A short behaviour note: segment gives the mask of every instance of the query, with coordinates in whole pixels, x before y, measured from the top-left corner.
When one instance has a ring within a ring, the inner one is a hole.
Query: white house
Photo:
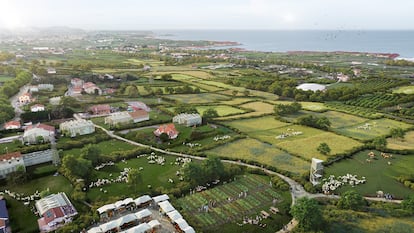
[[[57,73],[55,68],[48,68],[47,71],[48,74],[56,74]]]
[[[41,104],[36,104],[30,107],[31,111],[32,112],[36,112],[45,111],[45,106]]]
[[[14,152],[12,153],[11,153],[0,155],[0,178],[4,178],[10,173],[17,171],[20,167],[24,169],[25,169],[25,166],[24,161],[20,152]]]
[[[78,214],[76,210],[68,198],[65,193],[60,193],[56,194],[52,194],[41,199],[35,202],[35,206],[38,212],[41,217],[38,221],[40,232],[50,232],[56,230],[65,224],[72,221],[72,217]]]
[[[312,158],[312,160],[310,172],[310,182],[314,185],[316,185],[320,183],[323,176],[323,160]]]
[[[74,137],[78,135],[83,135],[90,134],[94,132],[95,132],[95,127],[91,120],[87,120],[81,119],[79,120],[73,120],[64,122],[60,124],[59,128],[62,133],[63,134],[67,136]]]
[[[172,118],[174,123],[182,124],[188,126],[200,125],[202,123],[202,119],[200,115],[198,114],[191,114],[183,113],[178,115]]]
[[[116,112],[107,117],[105,117],[104,123],[107,124],[114,126],[120,124],[130,123],[133,122],[133,118],[131,116],[127,111],[122,111],[124,112]]]
[[[32,125],[28,126],[25,131],[23,135],[23,142],[26,143],[34,144],[38,143],[38,137],[42,137],[45,142],[47,142],[51,141],[55,134],[55,127],[44,124],[39,124],[41,123],[34,125]]]

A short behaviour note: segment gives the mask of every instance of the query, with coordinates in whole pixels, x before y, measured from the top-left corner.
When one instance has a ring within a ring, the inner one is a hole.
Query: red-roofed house
[[[11,153],[0,155],[0,178],[5,178],[7,174],[17,171],[21,166],[24,170],[25,166],[24,161],[20,152],[14,152],[12,153]]]
[[[158,137],[162,134],[164,133],[168,135],[169,139],[173,139],[177,138],[177,137],[179,133],[176,129],[174,124],[166,124],[159,126],[159,128],[154,131],[154,134]]]
[[[109,105],[105,104],[101,105],[96,105],[89,107],[89,111],[93,114],[95,115],[99,115],[110,114],[111,113],[111,109]]]
[[[21,127],[21,125],[19,121],[10,121],[4,124],[4,129],[8,130],[15,129],[20,129]]]
[[[83,89],[86,93],[91,94],[96,94],[100,95],[102,94],[102,90],[94,83],[90,82],[87,82],[83,84]]]
[[[85,82],[81,79],[77,78],[73,78],[72,80],[71,78],[71,85],[74,87],[82,87],[84,83]]]
[[[41,104],[36,104],[30,107],[31,111],[32,112],[36,112],[45,111],[45,106]]]
[[[27,92],[20,96],[19,96],[18,100],[19,98],[19,103],[22,104],[27,104],[33,101],[32,96],[29,92]]]
[[[128,106],[128,111],[130,111],[145,110],[146,112],[150,112],[151,109],[145,104],[145,103],[137,101],[132,101],[134,102],[128,102],[126,103],[130,106]]]
[[[131,116],[134,123],[140,122],[144,121],[149,120],[149,115],[147,111],[143,110],[137,110],[133,112],[129,112],[130,117]]]
[[[35,125],[31,125],[26,128],[23,137],[23,142],[25,143],[34,144],[39,143],[39,138],[42,137],[44,142],[49,142],[54,137],[55,133],[55,128],[52,126],[48,125],[39,123]]]

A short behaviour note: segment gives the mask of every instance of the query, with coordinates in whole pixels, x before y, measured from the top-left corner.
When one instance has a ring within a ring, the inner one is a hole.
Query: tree
[[[238,92],[237,90],[233,90],[232,93],[233,96],[235,96],[239,93]]]
[[[298,227],[306,231],[314,230],[318,230],[319,229],[322,222],[322,216],[320,208],[316,200],[307,198],[308,197],[304,197],[297,200],[296,204],[292,206],[290,212],[295,219],[299,221]]]
[[[82,157],[90,161],[91,161],[92,165],[97,165],[100,159],[101,150],[95,145],[90,144],[83,148],[82,148],[80,153]]]
[[[136,191],[137,186],[142,182],[142,178],[141,174],[139,170],[135,168],[132,168],[128,173],[128,185],[129,185],[134,188],[134,191]]]
[[[414,231],[412,227],[413,226],[406,223],[397,221],[390,224],[385,224],[377,230],[377,233],[414,233]]]
[[[165,81],[169,81],[173,79],[172,75],[170,74],[164,74],[161,76],[161,80]]]
[[[414,213],[414,195],[411,195],[409,196],[403,200],[401,204],[404,210],[406,210],[410,212],[410,213]]]
[[[202,168],[204,172],[204,177],[209,181],[213,180],[218,179],[224,175],[225,173],[224,165],[223,164],[219,158],[214,156],[210,156],[202,162]]]
[[[169,138],[168,134],[164,133],[161,133],[163,134],[160,134],[159,138],[162,142],[166,142],[170,139]]]
[[[200,164],[191,162],[193,163],[188,163],[184,166],[183,171],[183,176],[185,180],[186,180],[193,186],[199,185],[203,183],[204,181],[204,176],[200,175],[203,174],[203,170]]]
[[[338,200],[337,206],[341,209],[345,209],[360,210],[364,207],[366,206],[366,202],[362,195],[353,190],[349,190],[342,194],[339,201]]]
[[[404,130],[401,128],[394,128],[390,130],[391,137],[394,139],[400,139],[402,140],[404,138],[405,134]]]
[[[198,113],[197,109],[194,106],[181,104],[179,105],[174,109],[174,113],[176,114],[185,113],[191,114],[192,113]]]
[[[319,147],[318,145],[317,151],[324,155],[326,155],[330,153],[331,151],[331,150],[328,144],[324,142],[320,143]]]
[[[250,95],[250,91],[246,89],[243,91],[244,96],[249,96]]]
[[[67,177],[77,177],[81,178],[88,179],[91,173],[93,167],[91,161],[85,159],[81,157],[76,157],[73,155],[67,155],[63,157],[62,162],[62,168]]]
[[[211,108],[209,108],[203,112],[203,116],[202,116],[205,121],[207,121],[213,118],[218,117],[218,113],[215,109]]]
[[[125,95],[132,97],[137,97],[139,94],[137,87],[134,85],[130,85],[126,87],[125,91]]]
[[[383,136],[379,136],[381,137],[377,137],[373,139],[372,144],[374,146],[378,149],[386,148],[384,147],[387,145],[387,141],[385,137]]]
[[[295,102],[291,104],[277,104],[274,106],[274,110],[275,114],[280,116],[281,115],[293,114],[298,112],[302,109],[302,105],[300,103],[296,102]]]

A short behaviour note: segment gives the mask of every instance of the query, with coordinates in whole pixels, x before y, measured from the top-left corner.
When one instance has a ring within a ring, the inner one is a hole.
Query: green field
[[[219,101],[227,100],[231,99],[229,97],[222,95],[211,93],[202,93],[200,94],[185,94],[165,95],[165,96],[170,99],[183,103],[191,104],[210,103],[215,103]]]
[[[387,148],[399,150],[414,150],[414,131],[411,131],[407,132],[403,140],[399,139],[388,138],[387,141]]]
[[[414,94],[414,86],[403,86],[405,87],[400,87],[394,90],[393,89],[393,93],[402,94]]]
[[[242,139],[234,142],[223,145],[215,148],[206,152],[208,154],[219,156],[223,156],[228,157],[234,159],[241,159],[258,162],[264,164],[270,165],[278,168],[284,170],[299,174],[306,172],[309,168],[309,163],[299,158],[292,156],[285,152],[279,149],[274,146],[259,141],[255,139]]]
[[[205,232],[274,232],[288,222],[290,218],[287,214],[290,203],[290,197],[288,192],[278,191],[269,187],[269,178],[256,175],[246,175],[237,177],[235,181],[210,189],[180,198],[172,203],[178,207],[185,218],[190,224]],[[258,226],[247,224],[241,227],[235,224],[242,222],[244,216],[254,217],[259,214],[263,209],[272,216],[262,222],[269,225],[265,228]],[[215,206],[210,208],[210,212],[199,212],[200,206],[207,205],[209,201],[216,201]],[[272,206],[279,208],[280,213],[276,214],[272,214],[268,209]],[[247,191],[247,196],[237,197],[242,192]],[[272,202],[275,199],[279,201],[273,206]],[[227,201],[230,197],[233,201]]]
[[[234,116],[222,117],[216,119],[220,120],[224,120],[241,118],[245,118],[250,117],[263,115],[268,114],[272,114],[274,110],[272,109],[274,108],[273,105],[263,102],[255,101],[257,102],[251,102],[240,105],[238,106],[240,107],[253,110],[253,112],[251,112]]]
[[[359,124],[335,130],[341,134],[353,138],[361,140],[369,140],[379,136],[388,135],[391,129],[396,128],[408,129],[413,126],[406,123],[388,119],[382,118],[383,119],[371,120]],[[359,127],[363,127],[366,123],[370,124],[369,128],[363,129],[365,128],[357,128]]]
[[[263,117],[247,119],[235,120],[227,122],[225,124],[238,129],[242,132],[248,133],[248,132],[278,128],[290,125],[289,123],[282,122],[277,120],[272,116],[267,116]]]
[[[223,104],[230,105],[238,105],[243,104],[247,102],[250,102],[255,100],[257,99],[247,98],[233,98],[232,100],[224,101],[220,102]]]
[[[0,82],[4,82],[14,78],[15,77],[4,75],[0,75]]]
[[[118,151],[124,151],[134,149],[136,146],[127,143],[119,140],[113,139],[109,139],[111,140],[100,142],[93,145],[96,145],[101,151],[102,155],[109,155],[113,152]],[[65,155],[70,154],[76,155],[80,155],[80,152],[82,148],[75,148],[70,150],[66,150],[62,153]]]
[[[303,109],[316,112],[322,112],[328,110],[328,109],[323,103],[313,102],[299,102],[302,106]]]
[[[343,160],[328,167],[326,167],[324,172],[326,177],[332,174],[336,176],[350,174],[356,175],[360,178],[365,175],[366,179],[366,183],[354,187],[346,186],[341,187],[338,191],[340,193],[350,189],[354,189],[364,195],[372,196],[376,196],[376,191],[381,190],[385,193],[390,193],[399,198],[403,198],[407,195],[414,194],[414,190],[408,188],[396,180],[397,177],[401,175],[407,175],[414,174],[414,167],[411,165],[414,164],[414,155],[397,155],[393,154],[393,159],[385,159],[379,155],[379,151],[373,151],[377,154],[376,159],[371,159],[370,163],[366,162],[368,151],[364,151],[354,155],[351,159]],[[388,161],[391,161],[392,165],[388,165]]]
[[[241,109],[227,105],[203,105],[201,106],[196,106],[197,111],[198,111],[202,116],[205,110],[210,109],[210,108],[216,110],[219,116],[225,116],[239,114],[246,112],[242,109]],[[175,107],[170,107],[172,108],[168,108],[169,111],[174,112]]]
[[[151,185],[153,190],[158,187],[171,188],[180,182],[175,173],[182,167],[174,164],[176,157],[172,156],[163,156],[166,160],[164,165],[153,164],[149,164],[147,157],[136,158],[117,163],[113,166],[108,166],[98,171],[94,170],[97,179],[109,179],[117,177],[124,168],[134,168],[138,169],[142,167],[141,173],[142,179],[142,185],[137,186],[136,190],[125,183],[115,183],[109,184],[99,187],[93,187],[88,191],[87,196],[94,202],[107,200],[112,197],[116,197],[118,199],[134,196],[138,196],[141,194],[146,194],[152,192],[148,185]],[[170,178],[174,180],[173,184],[167,182]],[[101,188],[107,191],[107,193],[100,191]]]

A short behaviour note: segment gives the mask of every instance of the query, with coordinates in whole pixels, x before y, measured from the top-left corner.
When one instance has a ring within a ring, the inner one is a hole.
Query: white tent
[[[129,223],[137,220],[137,216],[134,214],[130,214],[126,215],[117,219],[116,221],[118,222],[118,226],[121,226],[127,223]]]
[[[100,227],[95,227],[90,229],[86,232],[89,233],[103,233],[103,232]]]
[[[172,220],[170,221],[175,222],[175,220],[181,219],[183,218],[181,214],[176,210],[174,210],[172,211],[167,213],[167,216]]]
[[[182,218],[175,221],[177,225],[178,225],[181,230],[183,230],[189,227],[188,223],[183,219]]]
[[[124,206],[124,202],[121,200],[119,201],[118,201],[114,203],[116,209],[117,208],[121,208],[119,207]]]
[[[170,212],[176,209],[171,205],[169,201],[164,201],[159,203],[158,204],[163,212],[166,213]]]
[[[150,220],[152,221],[148,222],[148,224],[151,228],[152,229],[157,228],[155,227],[161,226],[161,223],[157,220]]]
[[[116,208],[114,204],[108,204],[106,205],[105,205],[97,209],[98,213],[101,214],[109,210],[114,210]]]
[[[140,197],[139,197],[134,200],[135,204],[138,206],[144,203],[151,201],[152,199],[149,195],[145,195]]]
[[[140,220],[144,218],[152,215],[151,211],[148,210],[148,209],[144,209],[142,210],[135,213],[135,214],[138,220]]]
[[[183,229],[184,233],[195,233],[195,231],[193,227],[189,226],[187,228]]]
[[[123,200],[123,205],[125,205],[125,206],[129,204],[134,202],[135,201],[131,198],[127,198]]]
[[[118,227],[119,226],[116,220],[114,221],[113,221],[102,224],[99,226],[103,232],[106,232],[113,229]]]
[[[150,230],[151,230],[151,229],[150,225],[146,223],[143,223],[139,225],[129,229],[126,231],[124,232],[127,233],[144,233]]]
[[[165,194],[161,195],[158,196],[154,197],[153,198],[154,202],[157,203],[167,200],[169,200],[169,196]]]

